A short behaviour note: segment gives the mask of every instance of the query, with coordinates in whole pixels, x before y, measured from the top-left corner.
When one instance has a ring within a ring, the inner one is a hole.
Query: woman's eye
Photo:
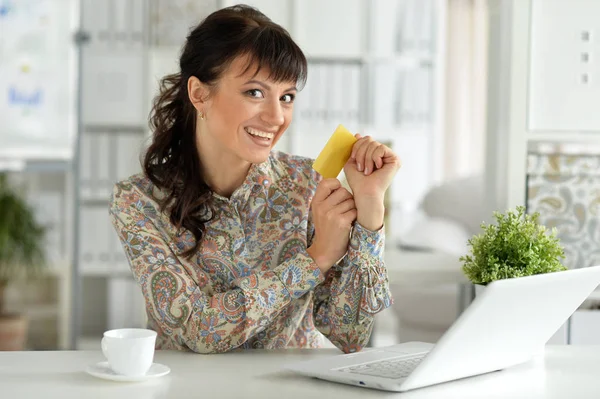
[[[292,103],[294,101],[295,97],[293,94],[287,94],[282,97],[282,101],[286,103]]]
[[[256,89],[252,89],[245,92],[250,96],[256,98],[263,98],[264,96],[261,90]]]

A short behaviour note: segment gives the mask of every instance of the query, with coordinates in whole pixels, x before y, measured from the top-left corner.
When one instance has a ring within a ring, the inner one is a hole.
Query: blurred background
[[[309,63],[308,84],[297,97],[293,124],[277,147],[281,150],[315,158],[338,124],[388,143],[404,162],[387,198],[387,231],[386,258],[396,304],[378,318],[373,343],[379,345],[415,340],[435,342],[470,300],[470,288],[462,274],[458,257],[467,251],[466,242],[493,211],[521,205],[541,213],[542,222],[557,227],[567,253],[566,266],[578,268],[600,263],[600,114],[596,108],[600,101],[600,45],[600,2],[577,0],[256,0],[246,1],[286,28],[306,53]],[[0,346],[17,340],[15,331],[27,332],[25,349],[97,349],[103,331],[113,328],[145,326],[144,304],[108,216],[108,201],[114,182],[141,171],[139,157],[151,134],[146,120],[161,76],[178,71],[178,56],[188,30],[213,11],[237,3],[229,0],[0,0],[0,170],[34,210],[35,217],[46,229],[43,245],[49,266],[34,279],[3,278],[0,272],[0,312],[22,315],[0,326]],[[589,343],[600,341],[600,320],[595,312],[582,310],[580,324],[574,324],[567,335],[557,336],[558,342]]]

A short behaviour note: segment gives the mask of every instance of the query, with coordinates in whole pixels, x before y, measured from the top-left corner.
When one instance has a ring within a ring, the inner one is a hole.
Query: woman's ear
[[[187,84],[188,94],[190,101],[197,111],[205,112],[206,102],[208,98],[209,91],[208,86],[203,83],[195,76],[191,76],[188,80]]]

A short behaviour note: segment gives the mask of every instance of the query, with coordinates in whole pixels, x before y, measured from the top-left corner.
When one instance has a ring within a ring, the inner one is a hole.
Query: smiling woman
[[[267,159],[271,150],[287,129],[292,119],[293,103],[296,93],[294,77],[286,77],[287,81],[282,82],[272,81],[273,68],[284,68],[280,65],[262,66],[250,56],[244,55],[234,59],[227,70],[223,73],[217,85],[212,86],[202,82],[195,75],[189,79],[187,88],[191,102],[202,117],[197,128],[196,142],[200,155],[200,161],[208,177],[211,188],[221,195],[229,196],[243,181],[227,181],[228,172],[219,167],[211,170],[210,166],[225,163],[236,169],[247,170],[251,163],[262,163]]]
[[[272,150],[292,121],[294,98],[305,82],[308,70],[305,56],[286,31],[257,10],[246,6],[234,6],[212,13],[189,34],[180,58],[180,73],[164,77],[150,117],[154,135],[143,162],[144,172],[115,184],[109,211],[135,277],[145,297],[149,328],[158,332],[157,347],[161,349],[186,349],[201,353],[224,352],[239,348],[320,347],[324,336],[347,353],[359,350],[368,342],[375,314],[392,304],[383,259],[383,196],[399,166],[399,159],[386,147],[368,137],[357,137],[354,154],[345,169],[353,194],[343,188],[337,179],[323,179],[312,167],[312,160]]]

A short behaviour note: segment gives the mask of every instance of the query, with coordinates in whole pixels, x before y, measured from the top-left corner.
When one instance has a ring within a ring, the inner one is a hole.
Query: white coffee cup
[[[145,375],[153,363],[155,344],[157,332],[147,329],[125,328],[105,331],[101,343],[102,352],[107,359],[110,367],[115,373],[126,376],[141,376]]]

